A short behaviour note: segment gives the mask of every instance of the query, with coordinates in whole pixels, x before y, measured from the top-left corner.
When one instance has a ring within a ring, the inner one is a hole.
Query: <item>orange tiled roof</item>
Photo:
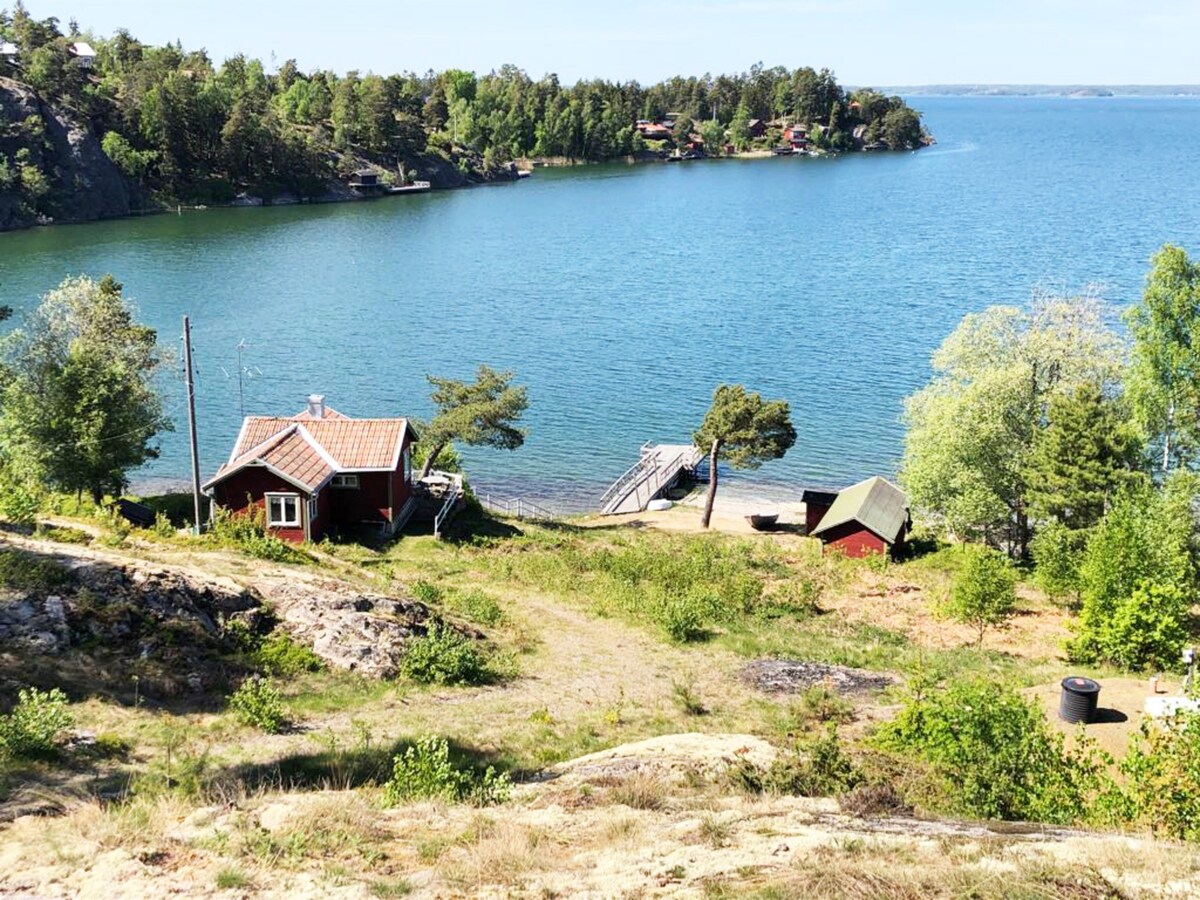
[[[209,486],[250,463],[265,464],[287,479],[311,491],[319,489],[336,473],[369,470],[392,470],[397,464],[409,422],[403,418],[379,419],[352,419],[327,408],[327,418],[314,419],[305,412],[291,418],[255,416],[246,417],[237,442],[227,463],[221,466]]]
[[[324,407],[324,419],[332,419],[343,420],[351,418],[326,405]],[[315,420],[310,411],[306,409],[290,418],[296,421],[313,421]]]

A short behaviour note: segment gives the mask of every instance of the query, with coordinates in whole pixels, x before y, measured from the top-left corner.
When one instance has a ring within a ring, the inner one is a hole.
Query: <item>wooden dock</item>
[[[639,461],[622,475],[604,494],[600,502],[601,515],[612,515],[644,511],[648,503],[672,487],[684,474],[693,469],[703,457],[702,451],[692,445],[665,444],[653,445],[648,443],[641,448]]]

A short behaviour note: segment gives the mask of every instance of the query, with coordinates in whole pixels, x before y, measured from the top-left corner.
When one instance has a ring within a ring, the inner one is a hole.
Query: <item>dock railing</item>
[[[502,499],[492,497],[488,492],[479,497],[481,504],[487,509],[498,514],[537,521],[547,521],[557,518],[556,515],[538,504],[521,497]]]

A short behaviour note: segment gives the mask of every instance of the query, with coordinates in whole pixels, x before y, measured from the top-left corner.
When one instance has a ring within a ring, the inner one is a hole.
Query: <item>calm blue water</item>
[[[429,414],[424,372],[468,376],[479,361],[516,369],[531,391],[528,443],[519,452],[469,451],[466,460],[477,487],[584,506],[633,460],[643,440],[685,440],[701,418],[714,385],[731,380],[791,401],[800,438],[786,459],[740,479],[747,488],[836,484],[894,469],[901,450],[900,401],[928,377],[928,354],[965,313],[995,303],[1023,303],[1039,287],[1074,289],[1096,284],[1116,304],[1137,297],[1149,255],[1166,240],[1200,251],[1200,101],[1185,99],[916,98],[939,146],[913,154],[596,167],[539,172],[525,183],[359,204],[203,212],[0,235],[0,301],[24,310],[69,273],[115,274],[166,340],[178,334],[182,312],[194,317],[203,471],[211,474],[234,440],[239,422],[236,345],[245,339],[247,413],[292,413],[313,390],[350,415]],[[163,458],[140,474],[143,480],[186,478],[187,448],[181,386],[172,382],[168,405],[178,410],[179,431],[163,438]]]

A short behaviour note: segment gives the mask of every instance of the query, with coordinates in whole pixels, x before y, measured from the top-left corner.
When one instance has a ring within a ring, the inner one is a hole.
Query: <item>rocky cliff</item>
[[[117,166],[104,154],[99,141],[86,124],[67,111],[45,103],[29,86],[0,76],[0,231],[36,224],[79,222],[129,215],[131,207],[131,188]]]

